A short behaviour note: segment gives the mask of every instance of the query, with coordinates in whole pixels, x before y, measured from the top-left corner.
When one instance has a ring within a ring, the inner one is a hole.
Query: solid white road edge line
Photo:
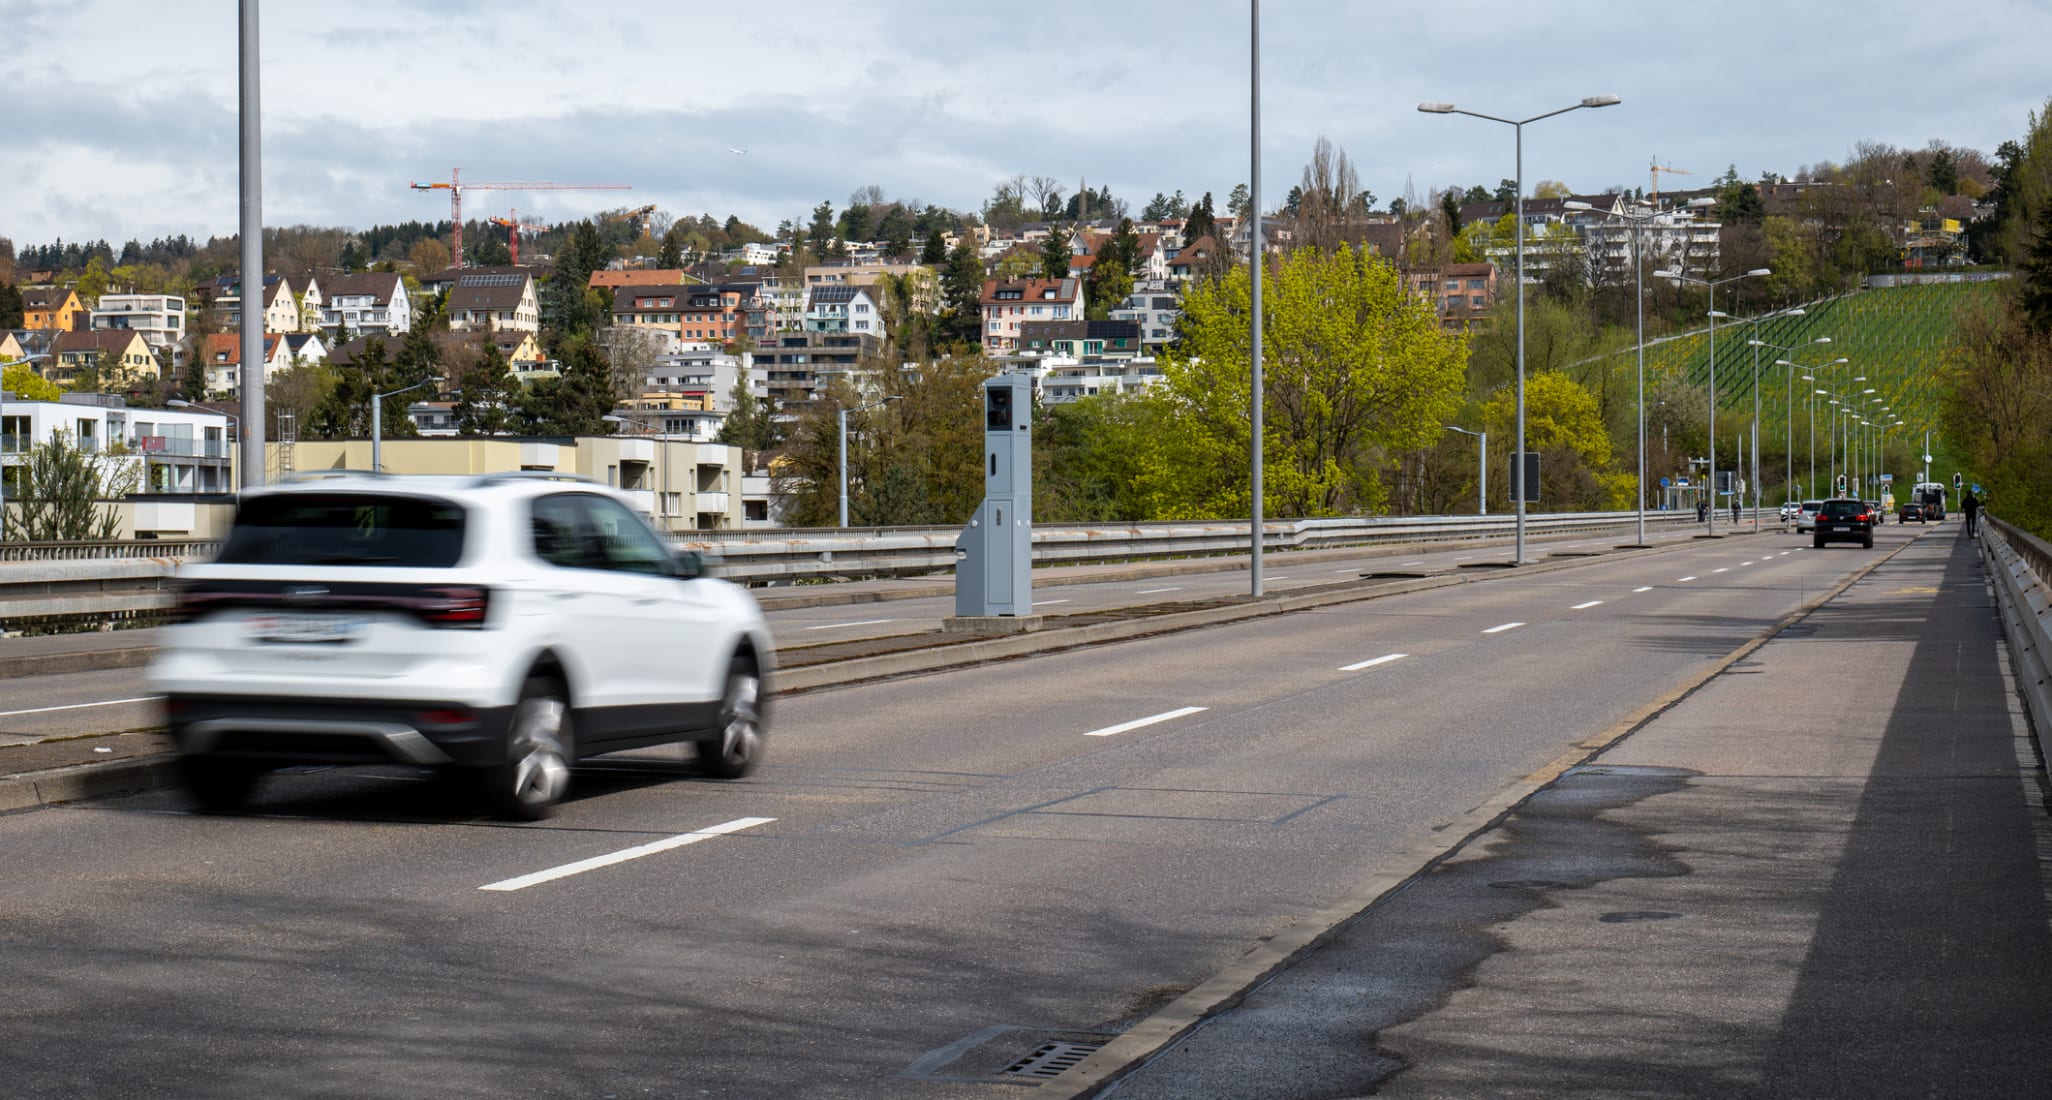
[[[895,621],[891,619],[877,619],[826,624],[801,628],[805,630],[820,630],[889,623]]]
[[[53,712],[57,711],[142,702],[154,702],[162,699],[158,696],[148,696],[55,706],[0,712],[0,717],[4,717]]]
[[[640,858],[773,822],[775,818],[747,817],[699,830],[482,886],[483,891],[509,892],[611,865]]]
[[[1390,654],[1340,667],[1339,671],[1348,672],[1359,671],[1371,667],[1395,661],[1405,658],[1407,654],[1396,653],[1398,654]]]
[[[1154,594],[1178,591],[1183,590],[1181,586],[1166,587],[1142,590],[1137,590],[1135,594]]]
[[[1494,634],[1523,626],[1526,623],[1520,622],[1511,622],[1483,630],[1482,633],[1487,634]]]
[[[1600,605],[1605,601],[1599,600],[1591,600],[1571,607],[1572,610],[1582,610],[1592,608]]]
[[[1201,712],[1209,708],[1195,706],[1190,706],[1085,733],[1084,736],[1097,737],[1113,736],[1125,732]]]
[[[1033,601],[1033,606],[1043,606],[1068,603],[1069,599],[1066,598],[1062,599]]]

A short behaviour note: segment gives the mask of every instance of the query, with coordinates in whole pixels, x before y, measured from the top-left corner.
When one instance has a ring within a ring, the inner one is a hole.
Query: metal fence
[[[136,540],[69,543],[0,543],[0,623],[44,622],[143,615],[170,606],[168,583],[180,562],[204,560],[218,549],[217,540]],[[718,575],[742,584],[771,584],[941,573],[953,569],[958,526],[848,530],[805,529],[686,532],[677,538],[678,545],[708,554]],[[1084,564],[1239,554],[1250,549],[1249,523],[1222,521],[1213,523],[1037,526],[1033,533],[1035,563]],[[1263,524],[1264,550],[1280,553],[1304,549],[1508,538],[1514,532],[1514,517],[1415,516],[1281,521]],[[1531,533],[1556,534],[1630,529],[1634,512],[1540,514],[1526,518]],[[1649,524],[1664,526],[1693,522],[1693,513],[1658,512],[1647,515]]]

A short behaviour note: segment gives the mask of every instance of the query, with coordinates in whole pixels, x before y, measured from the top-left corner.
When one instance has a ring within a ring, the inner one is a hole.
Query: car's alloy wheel
[[[523,820],[540,820],[568,792],[575,742],[570,710],[561,687],[549,679],[537,678],[528,681],[510,724],[506,762],[486,769],[483,779],[494,809],[505,816]]]
[[[745,776],[757,765],[763,752],[766,729],[766,701],[760,677],[754,663],[746,657],[737,657],[729,669],[717,719],[717,735],[697,741],[697,757],[706,772],[718,778],[730,779]]]

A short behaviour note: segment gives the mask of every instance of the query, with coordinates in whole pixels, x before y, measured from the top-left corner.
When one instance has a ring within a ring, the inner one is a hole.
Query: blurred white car
[[[697,555],[677,552],[626,503],[603,486],[558,476],[412,477],[346,473],[314,476],[246,493],[218,558],[180,569],[176,617],[148,674],[153,691],[162,693],[187,785],[208,809],[230,809],[244,802],[262,773],[280,766],[304,763],[405,763],[467,770],[500,814],[529,819],[543,816],[566,792],[573,762],[597,754],[670,742],[691,742],[702,767],[719,777],[737,777],[754,768],[763,750],[773,649],[760,609],[745,589],[707,576]]]
[[[1817,517],[1824,504],[1821,500],[1802,501],[1794,520],[1796,533],[1808,533],[1813,531],[1816,525]]]

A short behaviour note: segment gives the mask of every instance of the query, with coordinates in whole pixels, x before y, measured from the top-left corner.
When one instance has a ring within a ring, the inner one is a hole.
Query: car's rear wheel
[[[262,766],[243,761],[227,760],[202,756],[185,756],[179,760],[180,774],[186,787],[203,809],[213,812],[232,812],[244,806],[265,770]]]
[[[570,766],[575,758],[575,735],[565,691],[559,683],[546,677],[532,677],[526,682],[509,728],[506,762],[484,769],[480,778],[495,814],[519,820],[541,820],[566,795],[570,781]]]
[[[763,753],[767,722],[767,699],[756,663],[748,656],[737,656],[730,666],[718,714],[716,735],[696,741],[697,758],[707,774],[724,779],[740,778],[750,773],[758,764]]]
[[[1863,548],[1872,549],[1874,545],[1874,539],[1870,532],[1862,541]]]

